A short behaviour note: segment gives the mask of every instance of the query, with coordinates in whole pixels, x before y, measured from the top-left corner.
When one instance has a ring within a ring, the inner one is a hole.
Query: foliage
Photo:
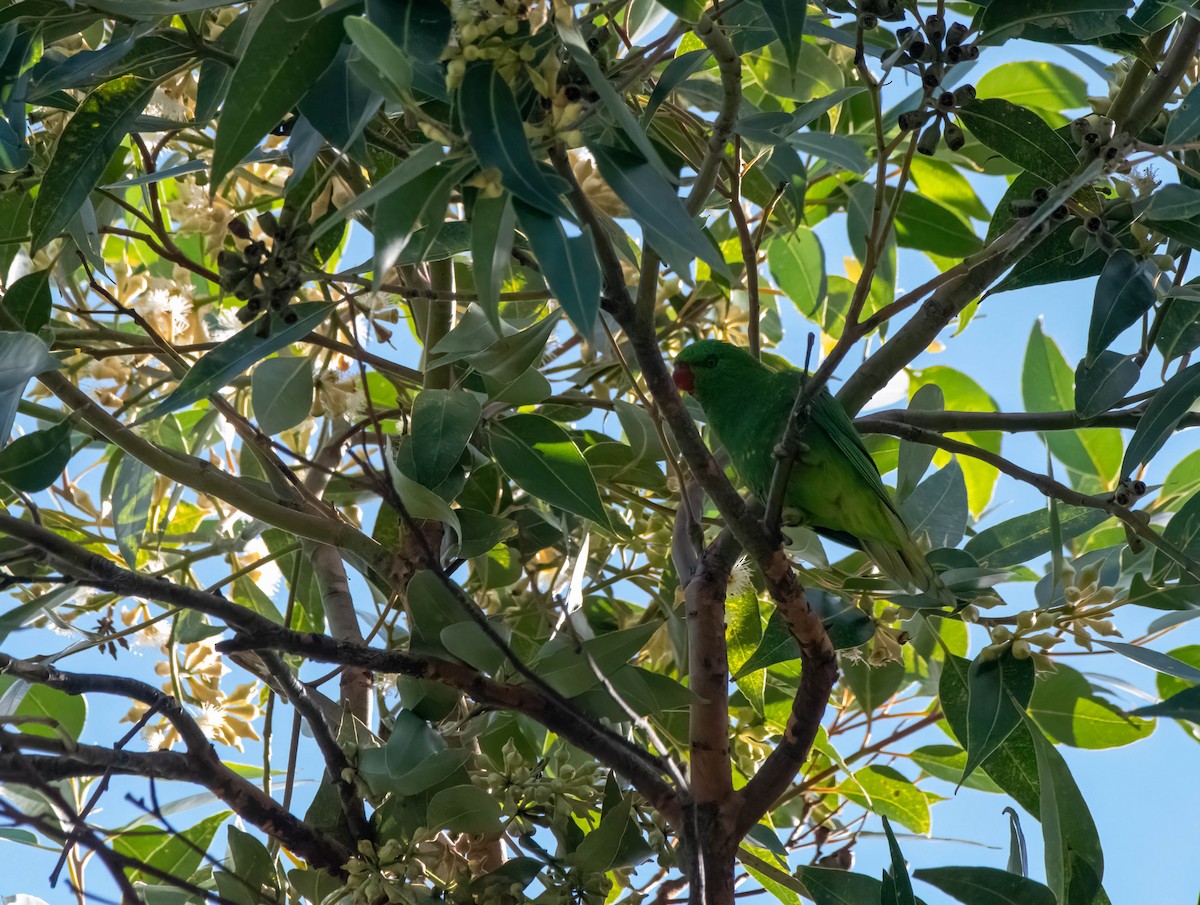
[[[1107,903],[1099,834],[1058,746],[1105,748],[1140,742],[1165,718],[1196,728],[1200,657],[1144,646],[1200,608],[1200,459],[1166,460],[1170,437],[1198,422],[1200,298],[1188,273],[1200,210],[1200,19],[1177,3],[876,0],[639,0],[582,6],[543,0],[257,0],[8,0],[0,9],[0,545],[7,601],[0,615],[0,811],[6,864],[27,844],[62,850],[72,885],[145,902],[461,903],[655,901],[730,903],[742,876],[781,901],[917,903],[922,882],[964,903]],[[778,451],[775,481],[821,479],[802,469],[806,412],[826,385],[851,415],[954,605],[890,582],[862,552],[781,522],[779,493],[746,507],[738,476],[704,445],[703,410],[677,393],[667,364],[690,342],[714,336],[801,365],[806,331],[819,338]],[[931,834],[938,800],[962,786],[1015,803],[1010,864],[909,869],[893,827]],[[1095,301],[1071,337],[1006,330],[1006,294],[1088,278]],[[983,378],[921,356],[975,331],[989,331],[998,356],[1022,357],[1021,411],[1000,411]],[[1133,712],[1061,651],[1115,653],[1159,672],[1158,702]],[[1109,89],[1091,98],[1080,75],[1052,62],[999,62],[1005,44],[1029,55],[1066,44]],[[857,839],[881,822],[889,848],[882,879],[849,870]],[[1013,481],[1045,500],[1022,514],[989,512]],[[111,783],[132,792],[123,826],[97,820]],[[1041,825],[1046,867],[1028,867],[1022,833]],[[899,387],[906,406],[857,415],[877,393]],[[1045,456],[1009,453],[1023,431],[1040,436]],[[130,727],[84,718],[114,705]]]

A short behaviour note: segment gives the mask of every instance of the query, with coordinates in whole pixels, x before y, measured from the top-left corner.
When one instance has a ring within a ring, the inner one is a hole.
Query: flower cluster
[[[504,817],[511,819],[515,829],[522,833],[532,833],[537,826],[548,825],[564,830],[573,816],[586,817],[603,792],[603,779],[594,760],[576,766],[567,762],[568,754],[564,746],[554,746],[543,764],[531,767],[511,740],[503,746],[503,764],[496,764],[485,758],[478,782],[499,799]]]

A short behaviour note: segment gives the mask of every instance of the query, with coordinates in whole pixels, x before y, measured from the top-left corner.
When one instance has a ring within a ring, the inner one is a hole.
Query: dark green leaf
[[[761,5],[784,50],[785,59],[790,70],[796,71],[802,47],[807,8],[807,3],[790,0],[760,0]]]
[[[533,663],[536,673],[547,681],[562,695],[572,698],[599,684],[601,675],[608,676],[624,665],[642,649],[659,626],[655,621],[627,629],[613,631],[585,641],[581,652],[574,642],[559,635],[543,646]]]
[[[960,258],[974,254],[982,246],[969,222],[937,201],[916,192],[904,192],[895,215],[896,242],[903,247],[912,248],[942,256]],[[895,203],[894,192],[891,203]]]
[[[384,99],[357,76],[357,69],[351,64],[354,53],[348,45],[342,45],[331,63],[304,96],[299,105],[300,112],[331,145],[339,150],[356,152],[362,147],[358,141],[367,124],[380,108]]]
[[[979,100],[956,111],[964,126],[984,145],[1026,170],[1052,184],[1069,179],[1078,167],[1075,151],[1069,143],[1036,114],[1025,108],[1001,99],[993,98]]]
[[[403,53],[412,65],[412,84],[415,89],[441,101],[447,100],[445,82],[445,64],[440,60],[451,36],[452,18],[449,8],[439,0],[366,0],[367,18],[381,29]]]
[[[900,511],[913,537],[927,537],[932,548],[947,547],[956,547],[963,537],[968,516],[967,490],[963,473],[955,457],[948,464],[923,481],[901,505]]]
[[[979,533],[968,541],[964,549],[985,566],[1000,568],[1019,565],[1051,551],[1052,541],[1048,512],[1044,508],[1012,518]],[[1062,539],[1068,540],[1087,532],[1107,519],[1107,513],[1099,509],[1059,505],[1059,520]]]
[[[1085,256],[1083,252],[1072,245],[1070,239],[1074,226],[1069,223],[1057,225],[1052,222],[1053,230],[1033,250],[1019,261],[1004,279],[999,282],[989,293],[993,295],[1000,292],[1086,278],[1100,273],[1107,259],[1103,252],[1095,252]]]
[[[1171,518],[1162,533],[1163,541],[1173,549],[1182,553],[1184,557],[1194,559],[1200,556],[1200,493],[1197,493],[1185,502]],[[1153,564],[1153,580],[1158,581],[1173,577],[1180,571],[1186,572],[1187,562],[1179,563],[1164,549],[1156,549]]]
[[[881,899],[881,905],[915,905],[915,899],[905,860],[886,815],[882,819],[888,842],[891,859],[890,871],[885,874],[891,881],[893,885],[894,895],[885,899]]]
[[[942,745],[926,745],[913,751],[908,757],[928,774],[955,785],[977,789],[991,793],[1000,793],[1004,791],[980,769],[965,779],[963,775],[967,757],[966,751],[956,745],[944,744]]]
[[[444,161],[420,174],[375,205],[372,226],[374,237],[374,274],[376,284],[382,283],[390,270],[418,238],[422,245],[412,250],[417,260],[423,260],[425,250],[436,238],[445,218],[452,190],[462,174],[462,163]],[[424,225],[425,229],[418,231],[417,225]]]
[[[31,249],[37,250],[62,233],[81,208],[100,178],[108,162],[148,102],[155,88],[155,82],[132,76],[124,76],[101,85],[85,98],[63,131],[55,148],[54,154],[41,181],[30,219]]]
[[[333,306],[320,302],[307,302],[293,305],[284,310],[295,316],[294,322],[286,323],[279,312],[269,311],[264,317],[269,318],[266,335],[262,336],[261,318],[202,356],[183,377],[173,392],[152,406],[140,419],[142,423],[188,406],[218,391],[261,359],[302,339],[327,318]]]
[[[1156,704],[1140,708],[1131,712],[1133,715],[1150,718],[1160,717],[1200,723],[1200,686],[1195,686],[1184,690]]]
[[[65,419],[57,425],[24,435],[15,439],[0,451],[0,479],[12,487],[27,492],[37,492],[49,487],[65,469],[72,455],[71,428],[69,420]]]
[[[1033,746],[1032,733],[1027,722],[1022,722],[991,755],[984,759],[981,768],[1000,787],[1036,818],[1039,814],[1040,796],[1036,754]],[[945,657],[938,688],[939,701],[954,736],[961,742],[967,738],[969,699],[967,678],[970,662],[951,654]]]
[[[1117,32],[1120,27],[1118,23],[1129,7],[1129,0],[993,0],[983,11],[981,25],[988,42],[997,42],[1018,36],[1028,27],[1066,27],[1074,37],[1085,40]]]
[[[1097,282],[1088,337],[1088,358],[1093,359],[1146,313],[1156,300],[1151,264],[1140,261],[1129,252],[1122,249],[1110,256]]]
[[[1034,665],[1030,658],[1016,659],[1008,650],[997,656],[986,656],[982,654],[973,661],[968,672],[968,710],[966,748],[968,755],[963,777],[969,776],[1007,737],[1022,720],[1024,710],[1028,703],[1034,687]]]
[[[794,872],[815,905],[863,905],[880,901],[881,882],[873,877],[842,870],[799,865]]]
[[[1154,191],[1144,212],[1146,216],[1155,220],[1193,220],[1200,211],[1200,190],[1177,183],[1173,183],[1162,186]]]
[[[49,322],[52,308],[52,297],[50,285],[50,277],[51,271],[49,269],[26,274],[14,282],[3,295],[2,302],[4,309],[21,324],[26,331],[34,334]]]
[[[857,174],[865,173],[870,167],[870,162],[860,144],[842,135],[827,134],[823,132],[804,131],[788,136],[787,142],[799,152],[813,155],[850,173]]]
[[[631,817],[632,798],[625,795],[615,807],[607,808],[598,826],[586,835],[570,857],[569,862],[578,870],[590,873],[602,873],[610,870],[634,867],[649,857],[653,852],[646,844],[638,827]]]
[[[840,792],[847,798],[881,816],[888,817],[902,824],[915,833],[928,834],[931,825],[930,804],[926,794],[900,773],[891,767],[872,765],[857,771],[841,785]]]
[[[549,504],[605,525],[609,522],[591,473],[583,456],[565,431],[547,418],[532,414],[519,414],[490,423],[488,431],[490,447],[498,463],[515,483],[527,492]]]
[[[270,8],[251,37],[233,73],[216,131],[211,178],[214,187],[297,105],[334,59],[345,35],[343,23],[345,7],[324,10],[319,0],[278,0]]]
[[[1188,93],[1181,104],[1172,114],[1165,131],[1164,144],[1173,145],[1191,141],[1200,135],[1200,87],[1193,87]]]
[[[897,502],[902,502],[909,497],[921,481],[933,459],[936,449],[931,445],[902,440],[899,445],[896,493],[895,498]],[[914,393],[908,404],[909,411],[940,411],[944,409],[944,396],[940,387],[935,384],[924,384]]]
[[[118,466],[113,482],[112,499],[112,521],[118,547],[130,569],[137,570],[137,555],[146,531],[152,494],[157,474],[154,470],[131,455],[124,454]]]
[[[1125,356],[1106,349],[1098,354],[1089,366],[1087,358],[1081,360],[1075,372],[1075,409],[1082,418],[1091,418],[1106,412],[1127,395],[1140,378],[1140,368],[1134,356]]]
[[[459,390],[424,389],[418,395],[413,405],[411,418],[412,460],[415,468],[414,479],[430,488],[435,488],[449,475],[451,470],[458,462],[471,436],[479,422],[482,410],[478,399],[470,393]]]
[[[479,198],[472,209],[470,246],[472,266],[478,300],[496,331],[500,330],[499,300],[504,274],[510,263],[515,231],[515,212],[511,196],[506,192],[497,198]]]
[[[512,93],[504,79],[490,62],[477,61],[469,65],[458,93],[459,109],[467,139],[483,167],[495,167],[501,174],[504,187],[518,199],[540,212],[548,219],[573,218],[559,195],[539,168],[532,155],[524,131],[523,121]]]
[[[462,785],[440,791],[430,800],[427,813],[428,826],[435,830],[447,830],[460,833],[485,834],[498,832],[500,828],[501,808],[500,802],[486,790],[473,785]]]
[[[1158,333],[1155,340],[1155,346],[1168,362],[1194,351],[1200,344],[1200,300],[1190,295],[1186,296],[1182,294],[1167,301],[1165,309],[1159,313],[1160,323]],[[1196,287],[1192,282],[1184,289],[1194,291]]]
[[[259,428],[268,435],[273,435],[296,426],[309,416],[313,400],[313,376],[311,360],[305,357],[280,356],[263,361],[256,366],[251,377],[252,405]]]
[[[1093,640],[1132,660],[1164,674],[1195,683],[1200,683],[1200,670],[1169,655],[1137,645],[1097,638]]]
[[[676,88],[685,81],[701,67],[711,55],[707,49],[697,49],[675,56],[661,74],[650,96],[642,115],[642,125],[648,125],[653,117],[655,112]]]
[[[1121,469],[1121,477],[1128,477],[1136,470],[1150,461],[1174,431],[1179,422],[1200,397],[1200,362],[1178,372],[1153,396],[1135,430],[1125,454]]]
[[[1103,855],[1097,831],[1088,807],[1065,762],[1053,745],[1036,727],[1030,725],[1038,766],[1038,775],[1041,792],[1040,811],[1043,830],[1047,882],[1060,902],[1090,903],[1099,890],[1103,872]]]
[[[841,669],[843,682],[850,688],[863,712],[872,713],[900,689],[905,679],[904,663],[892,662],[875,668],[865,661],[853,661],[842,657]]]
[[[699,257],[718,273],[729,277],[728,267],[718,248],[711,242],[689,214],[675,190],[654,167],[637,155],[622,149],[591,143],[589,148],[604,179],[644,228],[649,242],[683,279],[689,276],[688,262]],[[674,261],[675,257],[682,259],[678,266]]]
[[[527,237],[550,290],[582,336],[590,339],[600,307],[601,275],[590,229],[586,227],[577,235],[567,235],[563,220],[525,203],[518,197],[515,207],[521,230]]]
[[[1000,869],[984,867],[944,867],[919,869],[913,873],[915,878],[932,885],[966,905],[1057,905],[1054,893],[1047,887],[1035,881]]]

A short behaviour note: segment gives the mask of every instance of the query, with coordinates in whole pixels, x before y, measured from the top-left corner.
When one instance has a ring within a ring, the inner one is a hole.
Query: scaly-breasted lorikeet
[[[866,552],[886,575],[907,589],[918,588],[931,594],[946,606],[954,605],[954,596],[945,588],[910,533],[885,488],[876,467],[846,412],[828,392],[824,390],[814,399],[784,496],[784,514],[827,536]],[[719,340],[702,340],[687,347],[676,357],[675,386],[696,396],[715,435],[728,452],[736,472],[755,495],[765,501],[777,460],[775,453],[800,388],[801,373],[796,370],[777,371],[767,367],[743,349]]]

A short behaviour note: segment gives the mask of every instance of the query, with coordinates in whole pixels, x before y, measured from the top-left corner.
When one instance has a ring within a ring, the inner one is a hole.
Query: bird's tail
[[[945,585],[916,543],[910,543],[900,547],[872,540],[865,540],[862,547],[887,576],[910,590],[917,589],[932,596],[941,606],[952,607],[957,605],[956,597]]]

